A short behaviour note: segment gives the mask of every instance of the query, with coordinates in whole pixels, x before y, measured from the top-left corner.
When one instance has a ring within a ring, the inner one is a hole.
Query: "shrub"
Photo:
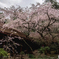
[[[39,50],[40,53],[45,53],[51,49],[47,46],[45,47],[41,47]]]
[[[2,48],[0,48],[0,57],[7,56],[8,56],[8,53]]]
[[[21,55],[25,54],[22,50],[20,53]]]
[[[29,56],[29,58],[35,58],[33,54],[28,54]]]

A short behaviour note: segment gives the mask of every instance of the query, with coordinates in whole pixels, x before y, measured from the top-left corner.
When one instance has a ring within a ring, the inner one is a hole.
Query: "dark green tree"
[[[45,0],[45,4],[47,2],[51,2],[52,3],[52,7],[56,8],[54,9],[59,9],[59,3],[55,0]]]
[[[54,4],[52,5],[55,9],[59,9],[59,3],[58,2],[54,2]]]
[[[45,2],[51,2],[52,3],[56,1],[57,0],[45,0]]]

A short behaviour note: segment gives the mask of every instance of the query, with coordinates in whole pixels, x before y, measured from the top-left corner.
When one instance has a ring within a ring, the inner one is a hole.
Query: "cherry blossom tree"
[[[43,4],[43,5],[37,4],[37,5],[32,5],[32,7],[30,7],[29,9],[28,8],[25,10],[21,12],[18,12],[18,20],[15,20],[16,21],[10,22],[9,24],[6,24],[2,27],[7,26],[7,27],[11,27],[12,28],[18,29],[19,28],[20,29],[21,26],[21,30],[20,31],[27,33],[28,36],[29,36],[31,31],[34,31],[35,32],[35,31],[38,32],[40,35],[44,39],[45,36],[47,34],[47,32],[49,32],[50,33],[50,35],[53,35],[50,32],[55,22],[56,22],[57,19],[59,19],[59,10],[56,10],[56,9],[52,8],[52,4],[51,3]],[[42,34],[46,33],[45,35]],[[36,6],[34,7],[34,6]],[[12,25],[10,26],[10,25]],[[46,32],[46,31],[48,31]],[[16,16],[16,15],[15,16]],[[15,24],[16,24],[16,25]]]
[[[33,33],[38,32],[35,34],[39,34],[40,37],[38,38],[42,40],[43,38],[44,41],[50,39],[53,41],[56,37],[56,33],[54,32],[54,28],[58,27],[57,28],[58,31],[59,22],[56,21],[59,21],[59,9],[52,8],[52,4],[50,3],[42,4],[41,6],[38,2],[36,5],[32,4],[33,5],[29,8],[22,9],[21,7],[15,8],[16,7],[12,7],[9,9],[5,9],[7,10],[2,9],[5,11],[6,15],[9,15],[10,19],[8,23],[3,25],[4,30],[7,26],[8,30],[10,28],[16,29],[24,33],[28,36],[30,36],[31,32],[35,32]],[[14,43],[13,40],[12,43]],[[8,41],[9,43],[9,38]]]

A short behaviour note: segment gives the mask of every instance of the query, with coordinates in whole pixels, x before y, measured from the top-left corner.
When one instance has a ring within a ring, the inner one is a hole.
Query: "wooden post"
[[[10,53],[8,53],[8,59],[10,59]]]

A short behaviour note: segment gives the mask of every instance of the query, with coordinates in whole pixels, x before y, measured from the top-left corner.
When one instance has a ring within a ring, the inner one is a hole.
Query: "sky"
[[[0,0],[0,7],[4,7],[2,8],[7,7],[9,7],[13,5],[16,6],[26,7],[26,6],[30,7],[32,3],[33,4],[36,4],[38,1],[41,5],[44,1],[45,0]],[[59,0],[56,0],[58,1],[59,1]]]
[[[26,7],[26,6],[30,7],[32,3],[33,4],[36,4],[38,1],[41,5],[44,1],[45,0],[0,0],[0,7],[9,7],[13,5],[16,6]]]

